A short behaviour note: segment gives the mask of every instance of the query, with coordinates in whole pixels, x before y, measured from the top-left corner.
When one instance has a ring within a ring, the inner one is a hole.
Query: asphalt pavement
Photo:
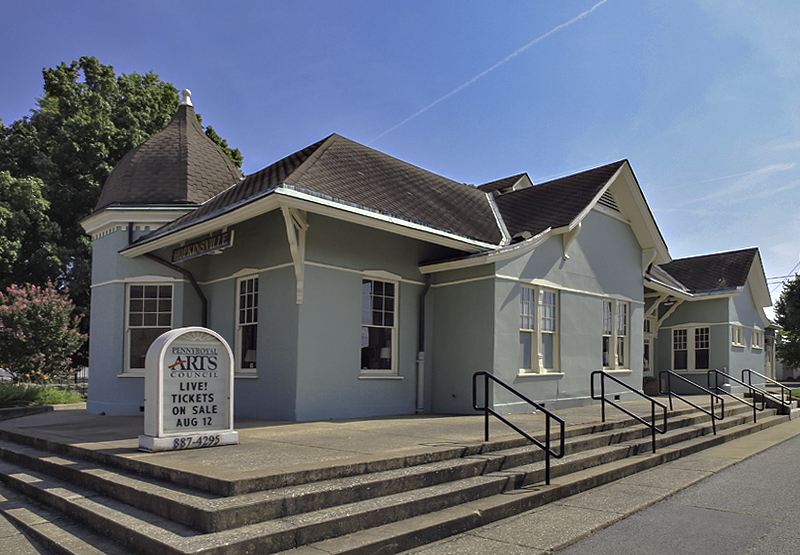
[[[795,555],[800,554],[800,493],[797,489],[800,475],[800,424],[798,419],[582,493],[517,516],[444,540],[406,552],[410,555],[549,555],[555,553],[559,555]]]

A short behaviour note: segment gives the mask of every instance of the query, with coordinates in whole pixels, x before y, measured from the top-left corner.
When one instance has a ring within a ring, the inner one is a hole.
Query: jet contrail
[[[427,111],[436,105],[464,89],[495,69],[503,65],[515,57],[539,42],[556,32],[572,24],[590,14],[601,5],[609,0],[601,0],[590,9],[582,13],[570,20],[557,26],[551,30],[525,45],[484,71],[480,73],[468,81],[417,112],[406,119],[380,134],[370,141],[368,145]]]

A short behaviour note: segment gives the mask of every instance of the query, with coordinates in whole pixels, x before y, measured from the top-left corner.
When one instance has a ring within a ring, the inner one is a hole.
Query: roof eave
[[[120,251],[123,256],[133,258],[249,219],[276,209],[282,206],[293,207],[313,213],[340,219],[441,245],[446,247],[469,252],[479,252],[491,249],[496,249],[498,245],[469,238],[390,215],[340,203],[335,200],[311,195],[286,186],[281,186],[266,191],[260,195],[223,212],[210,215],[207,218],[192,222],[188,225],[130,246]]]

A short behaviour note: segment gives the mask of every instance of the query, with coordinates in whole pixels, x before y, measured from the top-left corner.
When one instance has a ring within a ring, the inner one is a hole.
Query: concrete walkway
[[[532,511],[405,553],[409,555],[544,555],[557,552],[561,555],[677,555],[714,554],[791,555],[800,553],[800,498],[795,487],[800,469],[800,418],[562,500]]]

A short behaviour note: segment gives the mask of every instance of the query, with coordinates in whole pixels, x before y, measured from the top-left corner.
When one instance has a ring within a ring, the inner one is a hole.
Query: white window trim
[[[763,333],[759,328],[754,328],[752,332],[752,338],[751,342],[753,350],[763,350],[764,346],[763,339]]]
[[[731,325],[731,345],[738,347],[745,347],[744,338],[744,329],[742,325]]]
[[[387,369],[374,369],[360,368],[359,379],[399,379],[398,350],[399,306],[399,298],[400,294],[399,281],[387,278],[394,275],[387,272],[371,271],[365,271],[362,275],[362,287],[364,279],[392,284],[394,287],[394,295],[393,324],[391,327],[385,326],[375,326],[362,323],[359,327],[359,336],[363,327],[382,327],[387,329],[391,329],[391,345],[390,349],[391,363],[391,367]],[[363,291],[360,300],[363,304]],[[359,313],[363,308],[359,307]]]
[[[631,302],[608,298],[603,298],[601,306],[601,338],[609,337],[610,348],[609,355],[609,365],[604,365],[602,359],[602,341],[601,344],[601,363],[604,370],[609,372],[630,370],[631,306]],[[625,308],[625,334],[619,333],[619,321],[620,309],[623,305]],[[606,333],[605,323],[606,315],[606,306],[610,306],[611,328],[611,333]],[[623,346],[622,353],[623,362],[620,364],[619,360],[620,356],[619,347],[620,339],[622,339]]]
[[[239,358],[241,354],[242,344],[242,330],[245,325],[253,325],[250,323],[242,325],[239,320],[240,314],[240,307],[241,283],[253,279],[259,279],[259,274],[252,274],[239,277],[236,281],[234,311],[235,333],[234,370],[234,377],[257,377],[257,371],[258,355],[256,355],[256,360],[253,368],[241,368]],[[258,310],[260,302],[260,286],[259,288],[259,299],[255,307],[257,312],[256,321],[253,323],[258,327]]]
[[[711,368],[710,360],[711,352],[711,324],[704,325],[682,326],[673,328],[670,335],[671,347],[671,362],[670,366],[673,371],[685,373],[690,372],[705,372]],[[704,368],[698,369],[696,366],[696,335],[698,329],[708,329],[709,368]],[[683,329],[686,333],[687,368],[683,369],[674,369],[675,353],[674,332]]]
[[[559,359],[560,347],[560,297],[558,289],[522,284],[520,294],[520,319],[521,315],[522,289],[532,290],[534,294],[534,329],[523,328],[520,321],[520,333],[528,333],[532,334],[531,349],[531,368],[519,368],[518,374],[521,376],[546,374],[551,375],[561,375]],[[543,331],[543,302],[545,292],[554,294],[555,298],[555,332]],[[542,336],[546,334],[552,335],[553,365],[552,369],[544,367],[544,357]]]
[[[129,377],[134,376],[143,376],[145,372],[146,368],[131,368],[130,364],[131,348],[131,329],[143,329],[145,326],[130,326],[130,291],[131,287],[138,286],[146,287],[147,286],[169,286],[172,292],[171,299],[170,324],[169,329],[173,329],[174,323],[175,289],[173,282],[151,281],[143,281],[127,282],[125,288],[124,338],[123,367],[123,376]],[[148,328],[157,328],[163,326],[146,326]]]

